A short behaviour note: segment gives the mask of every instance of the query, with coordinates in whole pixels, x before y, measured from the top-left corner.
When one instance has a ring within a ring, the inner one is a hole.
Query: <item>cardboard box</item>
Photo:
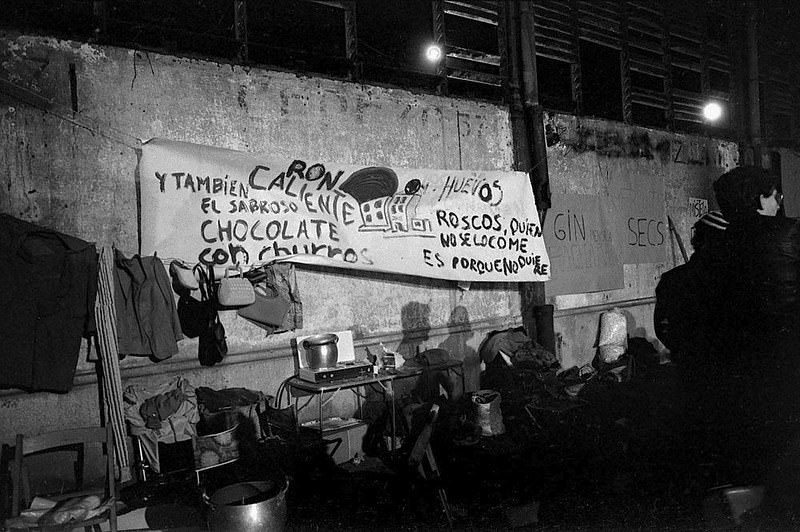
[[[367,429],[367,425],[364,421],[357,424],[336,430],[325,431],[323,439],[330,440],[341,438],[342,441],[335,453],[333,455],[334,463],[341,464],[350,460],[357,454],[364,455],[362,445]],[[334,450],[335,444],[329,444],[327,448],[329,453]]]

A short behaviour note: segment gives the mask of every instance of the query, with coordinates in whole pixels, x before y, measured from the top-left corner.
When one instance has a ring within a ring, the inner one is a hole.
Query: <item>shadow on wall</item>
[[[477,350],[468,345],[468,341],[473,338],[475,334],[470,325],[469,313],[467,308],[463,306],[456,306],[452,311],[448,323],[448,330],[450,335],[442,342],[439,344],[439,348],[446,350],[454,358],[463,361],[465,374],[465,386],[469,389],[477,389],[477,379],[472,378],[473,375],[479,375],[480,371],[479,368],[480,362]],[[461,390],[462,393],[467,390]]]
[[[443,341],[438,344],[438,348],[445,350],[455,359],[463,361],[465,374],[465,388],[470,389],[477,389],[480,362],[477,350],[467,344],[474,337],[475,332],[471,329],[469,311],[465,306],[456,306],[451,312],[447,325],[449,335]],[[426,343],[430,341],[431,324],[430,319],[430,307],[426,304],[418,302],[409,302],[401,308],[401,323],[403,334],[397,350],[407,361],[412,359],[421,352],[434,347]],[[455,390],[455,393],[462,393],[467,390]],[[444,388],[452,390],[452,384]]]
[[[621,310],[622,314],[625,316],[628,336],[630,338],[640,337],[643,338],[647,338],[647,332],[645,327],[637,326],[636,319],[630,311],[626,310]]]
[[[407,360],[411,359],[426,348],[425,343],[430,337],[431,324],[430,323],[430,306],[421,302],[412,301],[403,306],[401,310],[401,325],[403,335],[399,344],[397,351]]]

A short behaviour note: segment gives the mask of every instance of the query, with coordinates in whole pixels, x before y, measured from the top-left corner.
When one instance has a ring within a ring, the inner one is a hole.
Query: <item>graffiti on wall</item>
[[[560,135],[551,132],[550,139],[555,141],[556,135],[561,143],[580,153],[591,151],[603,157],[618,157],[652,159],[658,158],[664,162],[669,161],[671,154],[671,142],[666,139],[659,140],[654,138],[646,131],[636,131],[624,132],[615,130],[606,131],[578,125],[573,136],[567,137]]]
[[[593,152],[602,157],[615,158],[637,158],[689,165],[712,165],[725,168],[735,165],[735,149],[725,145],[715,146],[706,139],[687,137],[671,138],[657,138],[646,131],[636,130],[602,130],[580,124],[572,131],[568,128],[560,128],[552,122],[545,125],[545,137],[547,146],[563,145],[578,153]]]
[[[672,162],[680,164],[695,165],[705,165],[715,160],[709,156],[709,151],[708,146],[705,140],[695,139],[676,139],[672,144]]]

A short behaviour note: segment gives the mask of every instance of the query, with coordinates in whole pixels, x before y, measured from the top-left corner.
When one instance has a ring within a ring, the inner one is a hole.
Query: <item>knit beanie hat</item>
[[[695,224],[703,224],[711,228],[723,231],[727,229],[729,223],[723,216],[721,211],[715,210],[717,211],[711,211],[702,216]]]
[[[779,186],[779,178],[766,170],[754,166],[736,167],[719,177],[713,184],[716,199],[725,219],[730,220],[757,215],[760,208],[760,196],[769,194]]]

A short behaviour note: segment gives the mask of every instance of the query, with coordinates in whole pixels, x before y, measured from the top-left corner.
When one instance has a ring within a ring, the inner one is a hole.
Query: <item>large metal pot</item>
[[[286,526],[287,512],[285,496],[288,489],[288,480],[282,488],[279,483],[271,481],[256,481],[233,484],[217,490],[211,497],[205,500],[208,506],[207,521],[210,532],[258,532],[262,531],[277,532],[283,532]]]
[[[319,334],[305,338],[302,342],[302,346],[305,351],[305,358],[307,366],[312,369],[329,368],[336,366],[338,359],[338,349],[337,344],[338,340],[338,336],[334,334]]]

